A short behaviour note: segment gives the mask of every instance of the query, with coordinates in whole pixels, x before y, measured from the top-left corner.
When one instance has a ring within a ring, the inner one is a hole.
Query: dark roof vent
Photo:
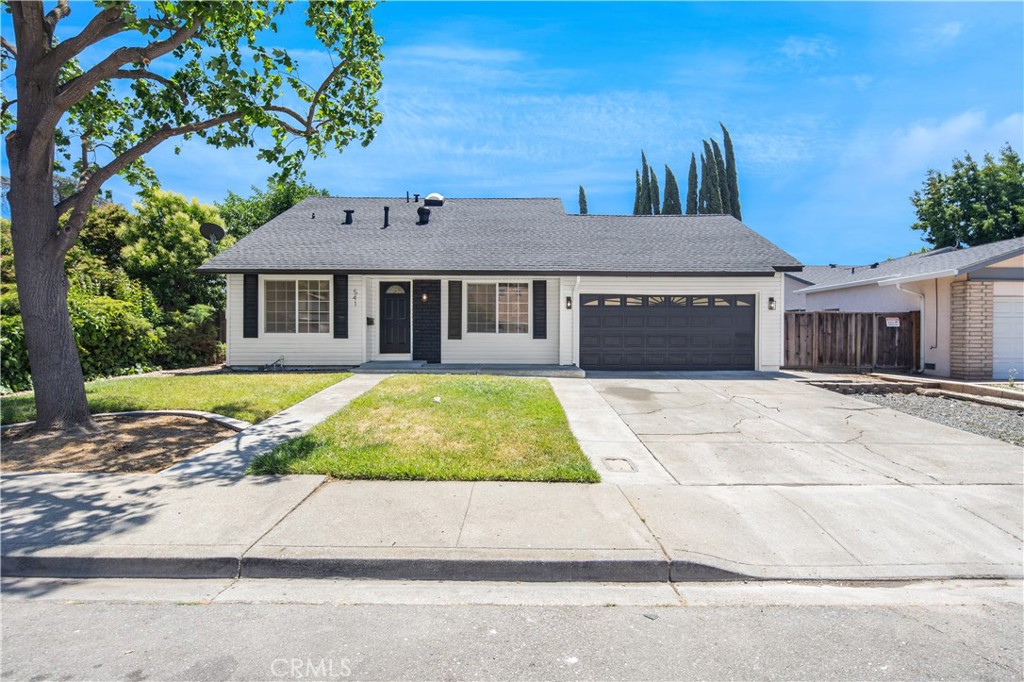
[[[418,193],[414,193],[413,195],[415,204],[416,203],[419,203],[420,194]]]
[[[381,229],[387,228],[390,224],[389,219],[389,215],[390,207],[386,206],[384,208],[384,223]]]
[[[872,264],[871,264],[870,268],[872,269],[876,269],[879,265],[879,264],[880,263],[876,262]]]
[[[354,210],[348,209],[344,211],[345,215],[345,219],[344,224],[347,225],[351,225],[353,222],[353,218]]]
[[[437,193],[431,193],[426,196],[423,203],[427,206],[443,206],[445,199],[441,194]]]
[[[416,209],[419,217],[418,225],[424,225],[428,224],[431,212],[429,208],[423,206]]]
[[[837,264],[829,264],[829,268],[833,269],[837,268]]]

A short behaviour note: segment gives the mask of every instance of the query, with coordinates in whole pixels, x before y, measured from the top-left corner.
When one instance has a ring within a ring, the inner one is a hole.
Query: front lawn
[[[258,422],[349,376],[345,373],[227,373],[134,377],[100,380],[87,383],[86,388],[90,410],[94,413],[168,409],[197,410],[211,412],[251,422]],[[5,424],[32,420],[36,417],[32,392],[0,398],[0,421]]]
[[[253,461],[249,474],[327,474],[339,479],[495,480],[596,482],[600,479],[572,435],[561,406],[546,379],[479,376],[400,375],[389,378],[304,435]]]

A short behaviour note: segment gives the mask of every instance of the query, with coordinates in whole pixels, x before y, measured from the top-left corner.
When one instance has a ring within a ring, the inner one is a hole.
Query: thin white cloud
[[[807,37],[789,36],[778,50],[784,55],[791,60],[818,59],[835,56],[837,52],[835,45],[830,39],[821,37]]]
[[[948,47],[955,43],[963,29],[963,23],[956,21],[950,21],[942,24],[920,27],[915,29],[916,41],[916,46],[920,49],[926,50],[944,48]]]

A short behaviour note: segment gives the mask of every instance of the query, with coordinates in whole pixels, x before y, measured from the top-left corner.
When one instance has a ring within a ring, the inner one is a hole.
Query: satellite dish
[[[207,222],[202,224],[200,227],[200,234],[214,245],[225,236],[225,232],[224,228],[216,224]]]

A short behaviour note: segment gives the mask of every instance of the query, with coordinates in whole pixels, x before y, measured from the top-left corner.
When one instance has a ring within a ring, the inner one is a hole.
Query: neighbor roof
[[[807,266],[796,278],[812,285],[795,291],[795,293],[809,293],[874,284],[885,285],[966,274],[1018,255],[1024,254],[1024,236],[963,249],[948,247],[868,265],[856,266]]]
[[[418,225],[417,210],[425,205],[398,198],[309,197],[272,220],[202,266],[200,271],[222,273],[285,271],[291,272],[470,273],[543,273],[702,274],[719,273],[760,274],[800,269],[800,262],[731,216],[635,216],[567,215],[560,199],[446,199],[443,206],[432,206],[428,225]],[[390,207],[390,226],[383,230],[384,207]],[[353,224],[345,226],[345,210],[353,210]]]

